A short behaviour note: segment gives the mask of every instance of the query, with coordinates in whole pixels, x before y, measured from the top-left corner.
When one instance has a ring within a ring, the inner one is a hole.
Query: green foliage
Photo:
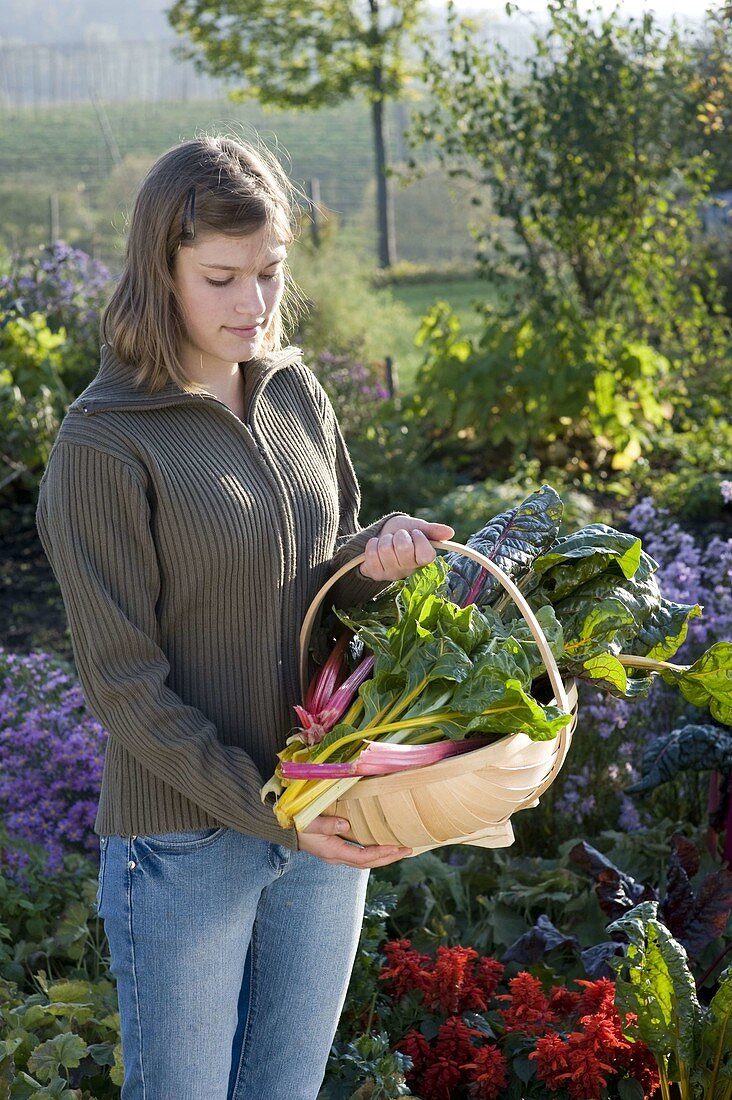
[[[389,19],[380,19],[379,4],[363,10],[360,5],[324,0],[315,7],[303,5],[295,10],[289,0],[179,0],[168,11],[168,20],[177,33],[187,36],[191,44],[179,52],[192,58],[214,76],[233,78],[242,85],[233,98],[257,98],[275,107],[316,107],[332,104],[361,90],[377,99],[396,96],[412,71],[404,56],[404,36],[414,28],[421,11],[421,0],[390,0]]]
[[[31,1100],[35,1097],[54,1097],[58,1100],[78,1100],[82,1097],[97,1100],[118,1097],[123,1078],[123,1072],[116,990],[113,981],[107,978],[92,982],[81,980],[62,980],[50,983],[41,971],[36,976],[37,992],[23,995],[14,983],[0,979],[0,1016],[3,1038],[0,1042],[0,1081],[7,1090],[2,1095],[19,1100]]]
[[[405,1083],[405,1075],[412,1065],[412,1059],[392,1049],[391,1040],[384,1030],[377,1034],[361,1034],[348,1044],[335,1041],[332,1054],[334,1068],[319,1095],[319,1100],[386,1100],[396,1097],[413,1095]]]
[[[609,926],[608,931],[625,935],[629,941],[625,958],[617,961],[616,1002],[621,1013],[631,1012],[637,1014],[639,1035],[656,1057],[663,1085],[674,1082],[679,1086],[681,1100],[702,1096],[707,1100],[728,1100],[732,1076],[732,969],[721,974],[717,991],[708,1008],[700,1005],[684,950],[658,918],[656,903],[646,901]]]
[[[666,433],[673,414],[677,427],[707,413],[729,385],[729,331],[705,248],[698,243],[698,210],[713,180],[703,125],[696,117],[701,90],[694,51],[674,30],[662,34],[647,14],[641,21],[621,23],[618,11],[600,21],[581,15],[575,2],[550,4],[550,34],[534,38],[534,53],[525,72],[519,73],[501,50],[483,51],[469,21],[460,21],[449,4],[445,51],[425,45],[426,82],[436,104],[416,115],[411,132],[413,143],[434,142],[440,162],[484,188],[503,224],[488,223],[479,244],[483,273],[510,288],[506,303],[485,310],[485,332],[478,342],[464,337],[448,306],[442,302],[426,317],[420,336],[427,355],[420,377],[422,398],[438,444],[455,462],[483,475],[524,453],[548,461],[547,447],[560,440],[591,466],[627,469]],[[505,221],[513,231],[515,246],[505,246]]]
[[[308,310],[301,319],[292,339],[314,357],[324,352],[339,355],[350,355],[354,361],[366,360],[380,361],[391,352],[393,332],[416,327],[413,315],[395,299],[389,288],[373,289],[370,276],[372,264],[358,247],[357,242],[349,231],[334,230],[315,251],[304,239],[292,250],[291,267],[295,280],[308,300]]]
[[[438,444],[458,465],[484,472],[487,464],[498,462],[501,455],[550,458],[549,446],[561,440],[564,447],[573,447],[594,465],[600,465],[611,452],[613,469],[626,469],[650,448],[657,432],[665,427],[671,415],[670,397],[674,386],[669,361],[648,344],[633,339],[620,323],[609,324],[584,314],[566,301],[535,304],[507,318],[488,311],[484,332],[478,341],[462,335],[460,321],[445,302],[438,303],[425,317],[415,340],[427,349],[417,380],[426,417],[434,424]]]
[[[61,379],[61,350],[65,342],[65,331],[52,332],[41,314],[33,313],[26,317],[16,317],[0,327],[0,423],[4,440],[0,452],[0,495],[17,492],[18,488],[29,490],[35,487],[46,463],[66,406],[71,399]]]
[[[76,855],[66,855],[64,871],[50,876],[46,871],[46,857],[37,847],[16,839],[10,840],[0,821],[0,843],[6,852],[12,847],[27,851],[31,858],[30,866],[25,869],[27,884],[21,887],[8,876],[0,877],[0,978],[17,983],[23,992],[35,991],[35,975],[41,968],[53,981],[69,976],[94,982],[105,974],[104,933],[94,908],[97,885],[89,859]]]

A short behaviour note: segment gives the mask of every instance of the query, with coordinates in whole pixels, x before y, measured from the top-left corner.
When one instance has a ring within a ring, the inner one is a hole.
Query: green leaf
[[[470,694],[466,692],[454,700],[455,707],[465,713],[471,712],[475,715],[467,724],[467,732],[505,733],[524,732],[533,740],[550,740],[562,729],[571,718],[554,706],[542,706],[531,696],[527,694],[517,680],[509,680],[504,683],[487,679],[474,686]]]
[[[626,1078],[618,1080],[616,1087],[619,1100],[643,1100],[646,1094],[642,1085],[635,1079]]]
[[[625,958],[611,961],[619,973],[616,988],[616,1003],[621,1014],[631,1011],[637,1013],[639,1035],[653,1053],[663,1058],[670,1055],[678,1073],[687,1081],[690,1068],[694,1066],[699,1050],[703,1014],[697,998],[694,981],[688,966],[686,952],[657,918],[657,902],[644,902],[608,926],[608,932],[621,932],[630,940]]]
[[[55,1036],[36,1047],[29,1057],[28,1062],[28,1069],[36,1075],[40,1081],[50,1082],[54,1076],[58,1075],[59,1067],[67,1069],[78,1067],[87,1050],[87,1044],[81,1037],[70,1032],[66,1032]]]
[[[657,563],[641,550],[641,540],[633,535],[618,531],[604,524],[599,523],[588,525],[555,543],[549,551],[535,560],[533,567],[538,574],[544,575],[543,587],[554,603],[597,575],[613,569],[629,579],[638,574],[638,580],[643,579],[657,569]]]
[[[713,1091],[715,1086],[723,1081],[732,1079],[732,968],[727,968],[720,976],[717,990],[710,1003],[705,1021],[703,1037],[705,1047],[711,1051],[712,1059],[712,1078],[717,1077],[709,1082],[711,1100],[723,1094],[721,1089],[719,1093]]]
[[[723,725],[732,725],[732,642],[718,642],[712,646],[691,666],[687,670],[666,669],[661,672],[662,677],[668,684],[677,684],[683,695],[689,702],[698,707],[708,706],[713,717]]]
[[[702,606],[678,604],[662,598],[660,605],[654,608],[633,642],[633,652],[637,655],[650,657],[655,659],[666,660],[674,655],[686,639],[689,620],[702,614]]]
[[[708,771],[716,769],[723,771],[732,771],[732,734],[718,727],[707,725],[689,724],[655,738],[644,750],[640,764],[641,779],[626,789],[628,793],[639,793],[651,790],[663,783],[674,780],[681,771]]]
[[[564,638],[564,658],[569,664],[569,669],[579,671],[586,660],[607,653],[620,652],[619,636],[632,631],[634,624],[633,612],[619,600],[611,598],[597,600],[563,602],[555,611],[562,626]]]
[[[625,670],[621,663],[612,654],[602,654],[583,661],[582,674],[589,679],[599,681],[611,687],[619,695],[625,696],[628,678]]]

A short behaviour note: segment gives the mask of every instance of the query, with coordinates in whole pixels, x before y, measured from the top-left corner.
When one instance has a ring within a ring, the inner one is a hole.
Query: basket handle
[[[545,665],[558,707],[565,713],[569,714],[572,708],[555,659],[540,625],[530,606],[512,579],[497,565],[483,554],[469,547],[453,541],[429,541],[435,549],[458,552],[478,563],[497,579],[514,601],[527,624],[538,647]],[[307,666],[310,637],[316,616],[323,599],[332,586],[344,575],[361,564],[367,558],[364,552],[346,563],[326,581],[314,598],[305,616],[300,633],[300,678],[303,697],[307,687]],[[566,725],[559,733],[566,735]]]

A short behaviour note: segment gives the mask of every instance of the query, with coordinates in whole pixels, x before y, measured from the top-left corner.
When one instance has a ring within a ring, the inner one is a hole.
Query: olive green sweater
[[[360,552],[387,517],[366,528],[358,529],[359,488],[332,406],[296,347],[244,364],[248,403],[244,422],[214,395],[186,393],[171,378],[157,394],[133,389],[130,369],[104,346],[99,373],[67,410],[41,482],[36,517],[39,535],[60,586],[68,619],[76,666],[89,709],[109,733],[95,830],[99,834],[135,835],[224,825],[296,849],[296,830],[283,830],[259,795],[295,722],[292,705],[299,701],[298,636],[302,619],[316,592],[333,570]],[[343,578],[328,601],[343,606],[360,603],[383,588],[354,570]]]

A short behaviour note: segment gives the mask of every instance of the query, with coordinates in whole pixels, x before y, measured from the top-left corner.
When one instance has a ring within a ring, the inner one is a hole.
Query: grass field
[[[447,280],[443,283],[435,282],[420,284],[397,285],[389,288],[392,297],[408,310],[413,322],[413,328],[395,331],[393,342],[393,355],[397,366],[400,385],[403,390],[411,389],[417,368],[423,358],[423,349],[414,346],[414,337],[420,325],[421,319],[437,300],[446,301],[460,318],[462,330],[468,336],[477,337],[482,330],[481,320],[475,308],[475,302],[487,303],[496,301],[496,293],[488,282],[477,279]]]

